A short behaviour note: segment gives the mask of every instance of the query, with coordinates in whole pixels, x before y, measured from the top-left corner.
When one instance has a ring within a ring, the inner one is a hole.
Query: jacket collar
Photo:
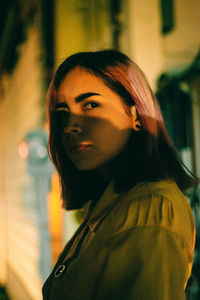
[[[88,224],[90,228],[90,229],[93,233],[97,227],[112,208],[112,207],[116,205],[116,203],[120,201],[122,197],[129,197],[131,194],[133,197],[133,191],[136,196],[139,193],[141,193],[141,189],[144,184],[144,182],[142,182],[136,185],[127,192],[127,191],[121,193],[117,193],[114,188],[114,183],[112,180],[111,182],[107,187],[103,194],[98,201],[95,207],[91,210],[89,209],[87,216],[88,220]]]

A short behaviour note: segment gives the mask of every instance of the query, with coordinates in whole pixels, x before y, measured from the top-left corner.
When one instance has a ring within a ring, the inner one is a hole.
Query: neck
[[[110,162],[104,165],[99,168],[98,167],[98,172],[103,178],[106,183],[109,184],[112,179],[113,179],[114,173],[114,163],[112,162]]]

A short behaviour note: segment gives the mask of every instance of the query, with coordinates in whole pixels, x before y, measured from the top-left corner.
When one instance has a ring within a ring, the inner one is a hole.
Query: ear
[[[132,121],[133,130],[136,131],[140,131],[141,129],[141,125],[139,120],[138,119],[136,108],[135,104],[134,106],[131,106],[130,111],[131,109]]]

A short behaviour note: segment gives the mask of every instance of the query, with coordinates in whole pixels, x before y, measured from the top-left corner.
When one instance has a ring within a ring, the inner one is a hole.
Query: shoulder
[[[194,222],[192,212],[188,201],[176,184],[176,183],[171,180],[162,180],[157,182],[143,182],[137,185],[124,194],[111,212],[112,218],[116,224],[117,233],[130,229],[134,229],[140,227],[155,227],[164,229],[190,242],[194,243],[194,232],[195,234]]]

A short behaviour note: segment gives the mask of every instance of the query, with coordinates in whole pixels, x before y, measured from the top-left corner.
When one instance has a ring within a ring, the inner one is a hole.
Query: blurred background
[[[48,135],[45,113],[45,96],[51,76],[60,62],[69,55],[76,52],[112,48],[120,50],[132,58],[143,70],[157,96],[170,134],[186,166],[200,177],[200,10],[200,0],[194,0],[27,0],[0,0],[0,127],[0,294],[0,299],[23,300],[42,300],[41,288],[66,241],[70,238],[79,222],[79,213],[62,211],[57,174],[48,157],[46,148]],[[195,257],[192,275],[187,287],[187,299],[200,300],[200,254],[199,239],[200,217],[200,188],[196,187],[186,195],[193,209],[197,230]]]

